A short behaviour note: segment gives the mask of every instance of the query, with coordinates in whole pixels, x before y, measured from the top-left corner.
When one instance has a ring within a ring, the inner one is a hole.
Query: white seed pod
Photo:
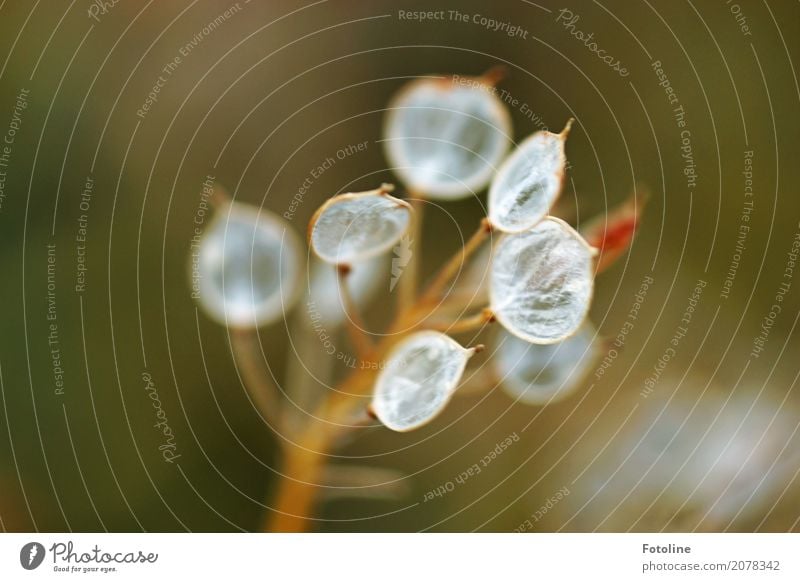
[[[546,216],[561,192],[565,172],[566,162],[564,146],[572,123],[571,119],[559,135],[546,131],[539,131],[523,141],[501,166],[491,185],[488,196],[489,220],[497,229],[507,232],[519,232],[529,229]]]
[[[340,265],[351,265],[384,253],[398,242],[409,227],[412,210],[409,204],[387,194],[393,187],[386,185],[379,189],[367,192],[342,194],[331,198],[316,211],[309,224],[309,242],[315,253],[325,262]]]
[[[266,325],[278,319],[292,306],[298,295],[301,269],[302,247],[299,238],[284,220],[269,211],[241,203],[232,203],[219,209],[203,235],[190,261],[190,278],[201,307],[212,318],[221,324],[236,328],[251,328]]]
[[[580,326],[587,314],[593,290],[592,261],[596,251],[585,242],[577,232],[560,219],[548,217],[529,230],[521,233],[504,235],[498,242],[493,255],[490,283],[490,306],[497,319],[509,332],[531,343],[548,344],[560,341],[573,334]]]
[[[390,103],[384,127],[384,142],[386,154],[394,170],[408,188],[430,199],[450,200],[467,197],[485,188],[508,150],[512,131],[511,118],[488,78],[455,77],[454,78],[422,79],[410,82],[400,90]]]
[[[334,266],[321,261],[315,261],[310,273],[309,299],[313,304],[314,309],[319,312],[325,326],[331,329],[337,328],[346,319],[345,300],[342,294],[342,282]],[[368,303],[378,290],[388,270],[389,260],[385,254],[354,265],[345,280],[348,292],[356,307],[361,307]]]
[[[464,348],[445,334],[434,331],[422,331],[411,335],[393,348],[384,367],[377,378],[372,404],[372,410],[383,424],[391,430],[402,432],[413,430],[429,422],[444,409],[458,385],[468,360],[475,350]]]
[[[496,354],[492,361],[504,391],[517,401],[533,405],[542,405],[560,400],[567,396],[579,386],[597,360],[600,342],[596,340],[596,332],[592,325],[586,322],[577,333],[558,343],[543,345],[532,344],[504,331],[499,332],[495,339],[497,346]]]

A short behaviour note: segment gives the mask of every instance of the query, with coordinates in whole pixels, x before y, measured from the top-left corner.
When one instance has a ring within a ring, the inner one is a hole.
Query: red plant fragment
[[[642,188],[638,188],[627,200],[611,210],[607,215],[597,217],[589,221],[581,230],[581,234],[590,245],[598,249],[597,268],[595,272],[599,273],[605,270],[615,262],[629,247],[639,227],[643,211],[648,195]]]

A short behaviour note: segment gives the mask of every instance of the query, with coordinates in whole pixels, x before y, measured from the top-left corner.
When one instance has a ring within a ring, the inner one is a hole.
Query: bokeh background
[[[398,436],[378,427],[361,428],[337,453],[349,466],[381,467],[406,474],[397,498],[323,496],[313,528],[322,531],[628,531],[783,531],[800,529],[797,329],[800,280],[785,277],[792,244],[800,228],[798,79],[800,8],[796,2],[531,1],[256,1],[111,2],[6,0],[0,3],[0,135],[15,125],[0,208],[0,405],[0,524],[5,531],[235,531],[256,529],[277,472],[276,438],[253,408],[236,371],[226,330],[198,312],[187,277],[189,243],[204,181],[211,175],[238,199],[282,214],[311,170],[342,147],[367,142],[364,151],[341,160],[315,180],[289,223],[300,234],[316,207],[335,193],[368,189],[394,179],[380,145],[383,112],[392,94],[409,78],[429,74],[477,75],[501,62],[509,71],[499,86],[520,102],[510,108],[517,140],[544,126],[558,131],[569,116],[577,119],[567,146],[570,168],[561,208],[574,222],[585,220],[624,200],[639,183],[652,192],[640,233],[630,253],[598,280],[591,318],[605,338],[616,338],[645,277],[653,278],[638,319],[610,367],[563,401],[543,408],[516,404],[495,387],[457,398],[440,419],[419,431]],[[484,213],[484,195],[428,212],[423,239],[415,242],[427,274],[456,249]],[[706,283],[687,333],[650,394],[641,394],[677,328],[698,280]],[[686,115],[697,186],[688,189],[680,127],[652,64],[659,60]],[[289,352],[284,322],[259,330],[270,368],[282,383]],[[745,202],[745,151],[752,151],[753,209],[730,294],[721,296],[736,251]],[[152,378],[177,444],[178,460],[165,463],[144,373]],[[476,476],[426,503],[426,493],[447,484],[514,433],[520,439]],[[783,282],[791,283],[758,358],[750,354]],[[58,345],[49,343],[48,245],[55,245],[54,297]],[[623,78],[569,31],[582,30],[628,69]],[[80,214],[87,214],[85,291],[76,291]],[[399,11],[445,10],[446,20],[423,22],[402,19]],[[521,28],[514,36],[485,27],[476,14]],[[136,115],[161,75],[165,78],[157,100],[143,116]],[[55,386],[51,348],[60,349],[64,391]],[[87,177],[94,181],[89,211],[80,208]],[[195,36],[232,6],[238,7],[210,33]],[[190,48],[174,71],[163,72],[187,44]],[[580,17],[565,29],[562,8]],[[467,15],[467,22],[449,18],[451,9]],[[28,107],[13,113],[24,90]]]

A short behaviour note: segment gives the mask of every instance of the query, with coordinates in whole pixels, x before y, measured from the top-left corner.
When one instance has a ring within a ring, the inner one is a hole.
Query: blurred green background
[[[238,199],[282,214],[311,170],[342,147],[367,141],[366,150],[337,163],[314,182],[290,223],[300,234],[317,206],[334,193],[369,189],[393,178],[380,145],[383,108],[406,79],[430,73],[476,75],[501,62],[509,69],[499,87],[530,108],[510,107],[517,140],[545,125],[557,131],[570,116],[577,120],[567,145],[570,168],[561,210],[579,223],[624,200],[639,182],[653,194],[632,251],[598,280],[592,318],[604,336],[616,337],[644,277],[654,277],[639,319],[609,370],[563,402],[542,408],[516,405],[498,390],[459,397],[438,421],[410,435],[366,427],[338,452],[350,463],[397,469],[409,473],[407,495],[397,500],[342,499],[321,503],[315,528],[324,531],[510,531],[529,521],[531,531],[654,530],[798,531],[797,431],[797,321],[800,282],[794,281],[758,359],[749,355],[780,284],[800,218],[798,146],[800,92],[793,64],[800,60],[800,10],[796,2],[633,2],[419,1],[225,2],[120,2],[102,12],[92,3],[6,1],[0,10],[0,133],[7,133],[21,90],[30,91],[11,149],[0,215],[2,414],[0,418],[0,518],[7,531],[234,531],[257,529],[266,493],[274,486],[277,457],[274,438],[252,407],[235,371],[226,331],[197,312],[187,278],[189,243],[203,182],[211,175]],[[459,247],[459,234],[470,233],[485,211],[483,195],[427,213],[423,240],[416,243],[427,273]],[[689,330],[650,397],[641,397],[642,386],[671,339],[699,279],[707,282]],[[750,229],[729,298],[719,296],[735,251],[744,202],[744,152],[752,150],[754,203]],[[688,189],[680,133],[669,101],[651,64],[659,60],[685,113],[698,180]],[[425,493],[451,480],[515,432],[521,439],[479,475],[435,501],[423,502]],[[64,381],[63,395],[54,386],[48,310],[48,244],[56,244],[54,293]],[[142,373],[150,373],[175,437],[179,462],[165,463]],[[280,322],[259,332],[272,370],[281,379],[287,352],[286,327]],[[76,293],[79,217],[87,214],[86,290]],[[469,19],[416,22],[400,18],[400,10],[458,10]],[[630,71],[622,78],[569,31],[582,30]],[[510,36],[474,22],[475,14],[521,27],[525,35]],[[143,117],[137,115],[160,76],[164,76],[157,100]],[[88,212],[79,207],[87,176],[95,182]],[[201,30],[235,5],[235,11],[207,35]],[[579,17],[570,30],[558,18],[565,7]],[[194,40],[194,45],[170,74],[167,65]],[[531,519],[565,486],[570,493]]]

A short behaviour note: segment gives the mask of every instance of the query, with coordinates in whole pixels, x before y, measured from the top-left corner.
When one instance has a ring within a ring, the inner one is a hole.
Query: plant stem
[[[492,226],[485,217],[476,231],[463,247],[443,266],[434,280],[429,286],[420,299],[420,303],[427,303],[437,300],[447,283],[455,276],[470,257],[481,245],[492,231]]]
[[[393,272],[392,276],[400,276],[397,284],[398,294],[398,310],[401,312],[406,310],[413,304],[417,290],[419,273],[419,262],[409,246],[410,257],[408,263],[404,266],[401,274],[397,275]],[[409,194],[412,207],[411,224],[407,235],[411,244],[419,248],[422,232],[422,226],[424,207],[424,199],[417,193],[410,190]]]
[[[277,387],[269,380],[271,376],[266,372],[259,360],[263,361],[260,348],[256,349],[258,345],[256,332],[252,330],[241,330],[233,329],[230,335],[231,347],[235,360],[238,374],[250,397],[251,401],[264,419],[276,433],[281,432],[280,402],[277,396]]]
[[[494,322],[495,317],[491,310],[487,307],[478,313],[461,319],[454,322],[450,322],[445,324],[441,324],[430,326],[434,329],[452,334],[462,333],[483,328],[486,324]]]
[[[372,348],[371,343],[366,335],[365,326],[363,319],[358,308],[354,302],[347,283],[347,279],[351,271],[349,266],[343,265],[337,266],[338,286],[345,313],[346,325],[352,343],[357,353],[357,357],[363,361]]]
[[[364,404],[362,397],[368,394],[373,385],[377,370],[355,370],[321,403],[311,418],[316,418],[300,431],[294,444],[284,448],[283,474],[262,525],[263,531],[299,532],[308,529],[312,522],[313,507],[319,487],[318,482],[328,454],[339,438],[349,427],[349,422]],[[491,232],[491,225],[484,219],[476,232],[460,252],[455,255],[442,269],[424,295],[398,311],[397,316],[382,340],[366,349],[365,359],[372,361],[382,361],[388,352],[400,338],[397,331],[417,327],[431,298],[437,297],[448,282]],[[478,315],[484,325],[491,314],[487,310]]]

